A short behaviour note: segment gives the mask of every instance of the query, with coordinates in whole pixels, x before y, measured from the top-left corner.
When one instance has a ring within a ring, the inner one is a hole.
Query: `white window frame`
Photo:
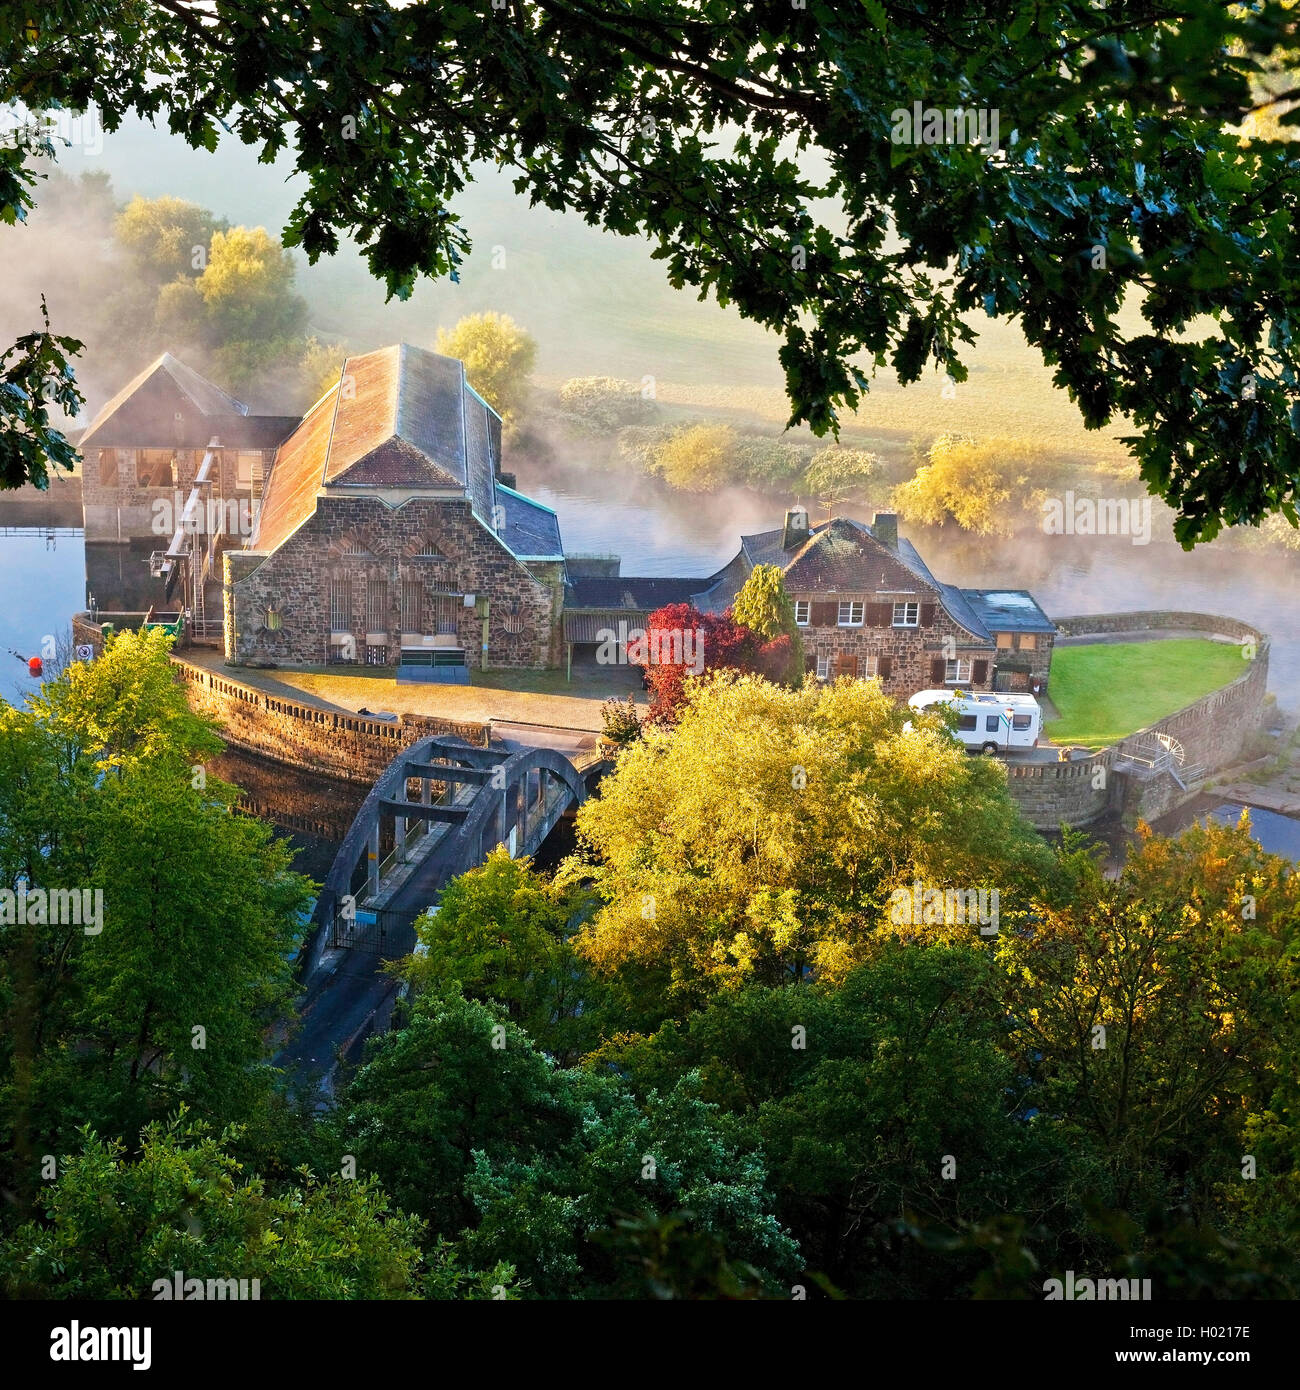
[[[838,602],[837,615],[837,625],[841,627],[860,627],[864,625],[865,617],[865,603],[861,600],[842,600]],[[845,619],[844,614],[845,609],[849,609],[849,617]],[[855,609],[857,613],[857,617],[852,616]]]
[[[816,673],[818,681],[825,681],[829,679],[832,660],[832,654],[828,652],[817,652],[816,657]]]
[[[879,673],[879,653],[870,653],[858,656],[858,678],[863,680],[877,677]]]
[[[972,677],[972,661],[968,658],[957,658],[946,662],[945,671],[945,685],[965,685],[970,684]]]
[[[908,601],[894,601],[893,606],[892,626],[898,628],[905,628],[918,627],[920,620],[920,601]],[[899,609],[903,610],[903,615],[900,620]],[[909,611],[914,612],[914,616],[909,617]]]
[[[794,600],[794,619],[797,626],[809,626],[811,622],[811,600],[805,599]]]

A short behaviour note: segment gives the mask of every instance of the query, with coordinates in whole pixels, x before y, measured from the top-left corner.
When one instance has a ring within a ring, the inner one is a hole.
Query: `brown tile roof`
[[[249,546],[251,550],[271,552],[282,544],[315,511],[315,499],[321,484],[322,463],[329,441],[338,389],[336,385],[309,412],[299,427],[279,449],[258,514],[256,526]]]

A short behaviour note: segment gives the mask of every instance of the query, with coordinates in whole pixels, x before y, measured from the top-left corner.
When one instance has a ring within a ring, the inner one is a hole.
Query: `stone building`
[[[787,512],[784,527],[741,538],[741,549],[729,564],[707,580],[620,578],[616,569],[588,573],[572,562],[563,623],[569,650],[598,642],[601,633],[630,634],[645,628],[651,612],[666,603],[689,602],[702,612],[721,613],[730,607],[752,570],[761,563],[780,567],[802,636],[808,672],[819,679],[879,677],[885,692],[901,700],[926,688],[1042,692],[1047,685],[1055,628],[1027,590],[965,590],[936,580],[911,542],[899,536],[896,515],[878,512],[870,526],[845,517],[810,526],[805,511]]]
[[[515,490],[501,471],[501,419],[467,383],[462,362],[402,343],[346,360],[339,382],[311,409],[277,451],[252,535],[242,549],[229,549],[223,556],[226,659],[231,663],[294,666],[335,663],[397,666],[399,679],[465,681],[474,667],[543,667],[559,663],[557,627],[563,599],[564,559],[556,515]]]
[[[754,567],[763,563],[779,567],[801,631],[808,671],[819,679],[879,677],[885,692],[902,700],[922,689],[945,687],[979,690],[1042,690],[1046,687],[1055,627],[1026,590],[967,590],[937,581],[911,542],[899,536],[896,515],[878,512],[870,526],[845,517],[810,526],[806,511],[788,511],[782,528],[741,538],[740,552],[693,601],[701,611],[719,612],[728,607]]]
[[[119,544],[152,537],[165,547],[175,527],[208,446],[215,437],[221,445],[208,496],[230,534],[247,536],[264,478],[274,459],[277,446],[298,426],[298,416],[258,415],[166,352],[132,380],[103,407],[77,443],[83,458],[82,501],[86,541]]]

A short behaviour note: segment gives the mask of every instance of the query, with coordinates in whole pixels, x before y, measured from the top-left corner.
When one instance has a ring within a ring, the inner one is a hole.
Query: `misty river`
[[[939,580],[967,587],[1021,587],[1031,589],[1049,616],[1164,607],[1204,611],[1241,619],[1271,634],[1270,687],[1282,707],[1294,711],[1300,670],[1300,632],[1295,618],[1300,582],[1300,555],[1278,550],[1256,552],[1214,543],[1187,553],[1167,539],[1137,546],[1127,537],[1048,536],[1029,529],[1011,539],[975,536],[950,528],[903,527]],[[714,495],[682,494],[643,474],[514,460],[519,489],[557,512],[567,554],[619,554],[624,575],[709,575],[736,554],[739,536],[781,525],[784,502],[738,488]],[[148,542],[135,547],[86,545],[80,536],[0,533],[0,647],[31,655],[48,634],[67,631],[72,612],[85,607],[88,588],[103,609],[142,609],[162,592],[147,573]],[[6,655],[0,665],[0,695],[12,700],[34,688],[19,662]],[[870,505],[845,509],[869,522]]]

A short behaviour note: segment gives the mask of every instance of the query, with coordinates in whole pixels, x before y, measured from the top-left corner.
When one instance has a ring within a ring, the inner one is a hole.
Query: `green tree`
[[[758,565],[752,570],[738,594],[732,607],[732,615],[736,621],[756,634],[763,643],[770,643],[782,637],[788,639],[788,660],[781,679],[796,688],[802,684],[804,675],[804,651],[792,604],[786,591],[781,569],[774,565]]]
[[[291,338],[299,334],[306,320],[306,303],[292,291],[295,273],[292,255],[262,228],[237,227],[213,232],[208,260],[196,283],[207,312],[206,332],[214,342],[252,343],[265,339]]]
[[[482,864],[453,880],[443,889],[437,911],[417,921],[418,952],[403,965],[403,975],[416,989],[458,990],[469,998],[495,1002],[545,1050],[562,1063],[572,1063],[587,1049],[592,1029],[592,996],[600,990],[586,975],[568,940],[588,901],[580,888],[557,889],[533,872],[528,857],[514,859],[499,845]]]
[[[654,418],[658,409],[654,401],[645,397],[636,383],[609,377],[584,377],[567,380],[560,388],[559,401],[564,410],[585,420],[602,433],[613,433],[625,427],[637,425]]]
[[[59,1175],[46,1189],[44,1219],[25,1224],[0,1245],[0,1285],[9,1297],[53,1299],[152,1299],[160,1295],[156,1280],[174,1289],[174,1275],[206,1280],[258,1280],[262,1299],[386,1299],[419,1297],[420,1223],[392,1208],[386,1196],[371,1181],[334,1179],[322,1183],[305,1171],[275,1188],[247,1173],[230,1149],[234,1134],[217,1137],[182,1114],[172,1122],[147,1127],[138,1158],[129,1156],[120,1142],[102,1139],[86,1126],[78,1151],[59,1160]]]
[[[501,417],[505,425],[517,430],[531,391],[530,379],[536,356],[536,344],[533,338],[509,316],[494,311],[461,318],[449,332],[439,328],[436,343],[437,352],[463,361],[468,382]]]
[[[1117,881],[1093,874],[1076,904],[1057,910],[1044,907],[1033,931],[999,936],[1013,1034],[1036,1084],[1037,1105],[1089,1139],[1100,1159],[1093,1192],[1117,1207],[1168,1205],[1176,1196],[1205,1218],[1214,1188],[1240,1185],[1247,1115],[1294,1125],[1294,1101],[1276,1079],[1295,1076],[1298,1033],[1288,1001],[1295,993],[1295,946],[1300,924],[1300,888],[1284,861],[1261,850],[1245,829],[1197,825],[1175,839],[1159,839],[1146,830]],[[1298,1165],[1294,1143],[1287,1158],[1260,1179],[1268,1186]]]
[[[427,1219],[435,1235],[454,1239],[473,1269],[510,1265],[525,1290],[542,1297],[609,1297],[643,1291],[643,1282],[610,1251],[605,1235],[623,1214],[689,1214],[690,1229],[717,1238],[728,1255],[759,1266],[767,1280],[793,1264],[794,1246],[767,1210],[762,1162],[738,1144],[711,1107],[699,1100],[689,1078],[664,1095],[637,1101],[612,1077],[555,1067],[501,1011],[451,994],[420,995],[407,1025],[379,1040],[345,1092],[322,1153],[354,1153],[363,1170],[374,1173],[402,1206]]]
[[[158,288],[177,279],[193,279],[205,268],[214,233],[225,230],[227,224],[202,207],[178,198],[167,196],[151,199],[136,195],[117,216],[115,231],[116,242],[128,251],[134,271]]]
[[[0,1031],[0,1112],[11,1141],[6,1147],[7,1188],[29,1198],[37,1172],[31,1157],[69,1144],[75,1128],[89,1122],[105,1133],[130,1135],[183,1102],[221,1123],[265,1114],[272,1093],[265,1033],[291,1006],[290,960],[308,898],[309,883],[290,871],[291,853],[259,820],[231,814],[237,792],[205,767],[221,745],[210,725],[192,713],[170,667],[165,633],[120,634],[95,663],[76,663],[23,711],[0,705],[0,854],[4,888],[73,893],[82,911],[74,916],[69,904],[0,927],[0,1002],[8,1025]]]
[[[1025,889],[1049,869],[1046,847],[1019,817],[999,769],[964,752],[938,725],[904,730],[908,712],[882,693],[877,683],[848,680],[794,692],[752,677],[706,677],[690,684],[673,729],[650,728],[624,751],[596,797],[578,810],[578,833],[589,855],[566,870],[590,878],[603,903],[578,936],[577,947],[600,972],[642,971],[641,991],[657,999],[664,1015],[688,1008],[724,985],[796,983],[810,967],[822,978],[841,979],[868,948],[877,930],[890,930],[890,893],[901,885],[998,886],[1005,930]],[[917,935],[934,935],[941,929],[921,926]]]
[[[863,496],[869,483],[876,478],[880,470],[880,456],[866,451],[831,446],[813,455],[804,476],[804,487],[831,515],[846,502]]]

